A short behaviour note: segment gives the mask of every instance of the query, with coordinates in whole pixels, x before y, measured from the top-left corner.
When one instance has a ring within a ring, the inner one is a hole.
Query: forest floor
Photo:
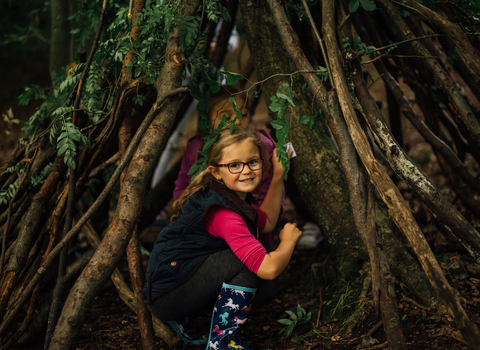
[[[321,275],[322,263],[328,256],[326,245],[322,243],[316,249],[307,251],[295,251],[292,261],[278,281],[279,290],[272,304],[258,310],[253,310],[248,321],[239,333],[239,337],[245,344],[253,349],[285,350],[290,349],[336,349],[341,350],[360,349],[387,349],[385,334],[382,327],[374,328],[382,320],[374,315],[371,298],[359,303],[358,299],[364,275],[359,275],[356,283],[323,286]],[[114,287],[110,284],[96,299],[86,322],[82,330],[77,349],[87,350],[98,349],[141,349],[141,342],[136,315],[120,300]],[[434,311],[414,302],[415,297],[400,283],[396,283],[397,300],[402,329],[408,349],[468,349],[461,341],[461,336],[443,305]],[[480,327],[480,267],[474,265],[465,254],[444,252],[437,257],[451,285],[456,290],[462,304],[471,320]],[[279,319],[290,319],[285,310],[297,313],[298,304],[311,315],[310,319],[296,327],[290,337],[286,338],[278,333],[286,326],[278,322]],[[208,318],[198,320],[197,325],[200,329],[208,327]],[[167,343],[156,337],[158,349],[168,349]],[[205,347],[185,345],[179,349],[189,350],[200,349]],[[350,316],[356,312],[359,316],[355,324],[349,320]]]

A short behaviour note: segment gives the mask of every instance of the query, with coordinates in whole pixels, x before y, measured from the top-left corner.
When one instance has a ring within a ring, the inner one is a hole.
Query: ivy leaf
[[[282,104],[280,102],[276,101],[274,102],[269,105],[269,109],[273,112],[275,113],[281,110],[282,108]]]
[[[220,91],[221,87],[221,85],[217,82],[216,82],[210,86],[210,90],[212,93],[216,93]]]
[[[282,93],[277,93],[277,95],[278,97],[288,101],[291,105],[295,107],[295,106],[292,99],[288,96]]]
[[[349,7],[349,12],[351,13],[355,12],[358,8],[359,6],[359,2],[361,1],[357,0],[351,0],[348,7]]]
[[[239,79],[244,79],[244,77],[240,74],[229,72],[224,71],[223,74],[227,76],[227,85],[233,85],[237,83]]]
[[[277,130],[280,130],[284,128],[284,124],[283,122],[278,120],[275,120],[271,122],[272,127]]]

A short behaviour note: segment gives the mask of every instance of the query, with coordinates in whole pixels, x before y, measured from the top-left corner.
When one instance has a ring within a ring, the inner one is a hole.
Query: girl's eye
[[[230,163],[229,165],[230,169],[237,169],[241,167],[241,163]]]
[[[258,159],[254,159],[254,160],[249,161],[249,165],[257,165],[259,161]]]

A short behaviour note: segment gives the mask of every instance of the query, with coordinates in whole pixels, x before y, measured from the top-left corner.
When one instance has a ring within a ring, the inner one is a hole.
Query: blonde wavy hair
[[[198,192],[210,190],[211,185],[211,181],[217,181],[209,171],[208,166],[216,167],[216,165],[220,163],[223,156],[223,149],[232,145],[243,142],[245,140],[250,140],[258,148],[260,156],[264,161],[262,171],[264,172],[270,165],[264,144],[252,127],[247,128],[240,126],[235,126],[231,134],[229,129],[223,130],[219,135],[217,139],[207,151],[207,168],[205,169],[196,176],[184,191],[178,200],[173,203],[173,210],[175,213],[172,217],[172,222],[180,216],[189,197]]]

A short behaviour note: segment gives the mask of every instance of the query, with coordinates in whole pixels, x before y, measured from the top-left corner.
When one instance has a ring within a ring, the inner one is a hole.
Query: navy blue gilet
[[[191,277],[207,257],[212,254],[223,250],[230,249],[225,240],[213,236],[206,231],[204,221],[208,212],[212,207],[219,206],[230,209],[239,214],[244,220],[250,232],[256,237],[258,220],[257,211],[249,204],[255,201],[249,193],[245,201],[241,200],[234,191],[229,190],[225,185],[213,182],[211,190],[204,192],[197,192],[189,198],[180,217],[162,229],[155,242],[154,247],[150,255],[146,276],[146,284],[143,292],[143,296],[146,303],[152,303],[160,296],[174,289]]]

